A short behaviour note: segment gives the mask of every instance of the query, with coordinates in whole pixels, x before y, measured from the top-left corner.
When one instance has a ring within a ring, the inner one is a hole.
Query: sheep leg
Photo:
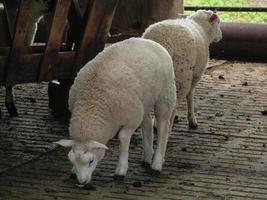
[[[14,100],[13,89],[11,86],[6,86],[6,92],[5,101],[5,105],[10,115],[10,116],[14,116],[14,117],[18,115],[17,110],[15,106]]]
[[[150,166],[151,162],[152,164],[153,153],[154,155],[153,144],[153,119],[151,115],[150,114],[146,114],[148,115],[145,115],[141,126],[142,127],[143,147],[143,152],[142,165],[145,166]]]
[[[175,109],[174,109],[170,119],[170,129],[172,129],[173,125],[175,122],[174,122],[176,117],[178,117],[178,108],[176,105]]]
[[[77,178],[76,171],[75,167],[73,166],[71,171],[70,178],[72,179],[76,179]]]
[[[189,92],[186,97],[187,100],[188,112],[187,116],[189,124],[189,128],[196,129],[198,126],[196,118],[194,112],[194,103],[193,99],[194,93],[194,86],[191,86],[191,88]]]
[[[169,120],[163,119],[157,119],[158,137],[158,142],[157,147],[153,160],[152,165],[152,169],[156,171],[161,171],[164,160],[167,144],[169,129],[169,124],[170,126]]]
[[[131,137],[135,130],[136,129],[123,129],[119,132],[120,146],[120,150],[119,161],[116,169],[115,174],[117,177],[123,177],[126,175],[128,168],[128,154],[130,142]]]

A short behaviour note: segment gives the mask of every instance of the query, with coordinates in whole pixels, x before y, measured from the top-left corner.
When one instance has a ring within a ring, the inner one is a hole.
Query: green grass
[[[258,3],[256,4],[252,2],[261,2],[258,0],[184,0],[185,7],[186,6],[219,6],[240,7],[267,7],[267,1],[264,2],[266,3]],[[264,13],[258,12],[259,13],[253,12],[220,12],[220,17],[224,22],[228,22],[249,23],[267,23],[267,13],[263,12]],[[190,11],[186,11],[187,14],[191,13]]]

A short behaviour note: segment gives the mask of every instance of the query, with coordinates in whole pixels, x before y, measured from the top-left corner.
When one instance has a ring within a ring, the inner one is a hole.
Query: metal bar
[[[53,72],[55,70],[52,66],[58,61],[58,52],[60,49],[63,37],[65,30],[68,13],[70,7],[71,1],[72,0],[57,0],[56,5],[55,11],[53,17],[53,19],[49,35],[48,40],[40,68],[40,72],[39,74],[38,81],[42,81],[49,80],[52,78]]]
[[[184,6],[184,10],[187,11],[195,11],[200,9],[207,10],[226,11],[227,12],[267,12],[267,7],[231,7],[209,6]]]
[[[267,52],[267,24],[246,24],[226,23],[222,23],[221,27],[223,35],[223,39],[219,43],[215,43],[211,45],[211,55],[210,53],[211,58],[215,58],[231,60],[255,61],[262,62],[267,62],[266,52]]]
[[[221,42],[212,44],[210,48],[210,57],[213,58],[231,60],[251,61],[258,62],[267,62],[267,58],[266,54],[267,50],[267,24],[249,24],[241,23],[243,24],[233,23],[222,23],[221,26],[223,38]],[[132,37],[137,37],[141,35],[135,34],[122,34],[109,38],[109,42],[114,43]]]

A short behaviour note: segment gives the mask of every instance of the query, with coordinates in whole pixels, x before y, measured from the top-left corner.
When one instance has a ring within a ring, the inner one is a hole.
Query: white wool
[[[88,139],[95,140],[104,144],[115,135],[120,128],[125,127],[134,128],[142,122],[143,116],[153,110],[154,104],[161,98],[166,98],[166,101],[170,101],[169,106],[166,111],[170,110],[175,100],[172,99],[173,95],[171,92],[174,82],[174,75],[172,67],[172,61],[168,53],[163,47],[152,41],[138,38],[132,38],[112,45],[105,49],[80,70],[70,91],[69,100],[69,108],[72,114],[69,130],[70,135],[73,139],[82,141]],[[171,96],[162,97],[167,94]]]
[[[121,176],[125,176],[128,168],[128,153],[131,137],[136,129],[141,125],[143,132],[143,162],[151,164],[152,169],[161,171],[167,144],[169,129],[169,124],[176,102],[176,94],[175,79],[172,60],[167,51],[160,45],[153,41],[139,38],[133,38],[112,45],[105,49],[81,69],[76,78],[73,85],[70,90],[69,99],[69,108],[72,114],[69,127],[69,130],[72,140],[60,140],[57,143],[63,146],[72,148],[69,154],[69,158],[73,165],[73,171],[77,176],[78,181],[82,184],[88,184],[91,180],[92,174],[97,164],[104,156],[106,147],[105,144],[119,132],[120,148],[120,154],[118,164],[114,174]],[[153,144],[153,122],[149,113],[154,110],[158,124],[158,139],[157,148],[154,155]]]
[[[153,24],[147,28],[143,35],[143,37],[157,42],[167,49],[173,60],[176,79],[177,95],[177,105],[181,102],[184,97],[188,97],[188,118],[190,127],[196,127],[197,123],[194,115],[193,106],[193,92],[196,85],[204,71],[207,65],[209,57],[209,47],[210,43],[219,41],[222,37],[222,33],[220,29],[220,21],[217,15],[215,20],[211,21],[210,22],[211,16],[215,14],[211,11],[200,10],[184,19],[176,19],[163,21]]]

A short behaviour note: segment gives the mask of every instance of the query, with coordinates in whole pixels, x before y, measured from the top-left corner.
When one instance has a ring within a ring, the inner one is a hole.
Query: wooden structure
[[[109,29],[111,25],[115,10],[119,0],[109,0],[108,3],[104,0],[88,0],[85,12],[81,10],[78,0],[55,0],[53,11],[50,18],[48,38],[44,44],[35,44],[31,46],[24,46],[24,42],[26,34],[29,12],[32,0],[17,0],[13,1],[7,0],[3,0],[5,20],[2,20],[1,34],[6,37],[6,44],[0,46],[0,85],[13,86],[20,83],[25,83],[58,80],[73,80],[77,72],[84,64],[97,55],[104,47]],[[63,40],[63,35],[67,35],[66,41]],[[64,88],[64,93],[68,92],[68,88]],[[64,84],[57,87],[65,87]],[[72,84],[67,83],[68,87]],[[66,33],[66,27],[69,27]],[[7,33],[6,36],[3,32]]]
[[[47,32],[46,41],[42,44],[36,44],[29,46],[24,45],[29,17],[29,12],[32,0],[1,0],[4,6],[0,13],[0,23],[1,31],[0,36],[3,41],[0,41],[0,85],[11,87],[16,84],[47,81],[50,82],[48,90],[49,100],[49,107],[57,114],[65,115],[68,111],[68,93],[71,85],[76,74],[83,65],[97,55],[97,53],[103,50],[112,21],[118,2],[118,0],[54,0],[54,5],[53,12],[48,16],[46,21],[48,25],[43,32]],[[59,80],[60,85],[52,84],[50,80]]]

